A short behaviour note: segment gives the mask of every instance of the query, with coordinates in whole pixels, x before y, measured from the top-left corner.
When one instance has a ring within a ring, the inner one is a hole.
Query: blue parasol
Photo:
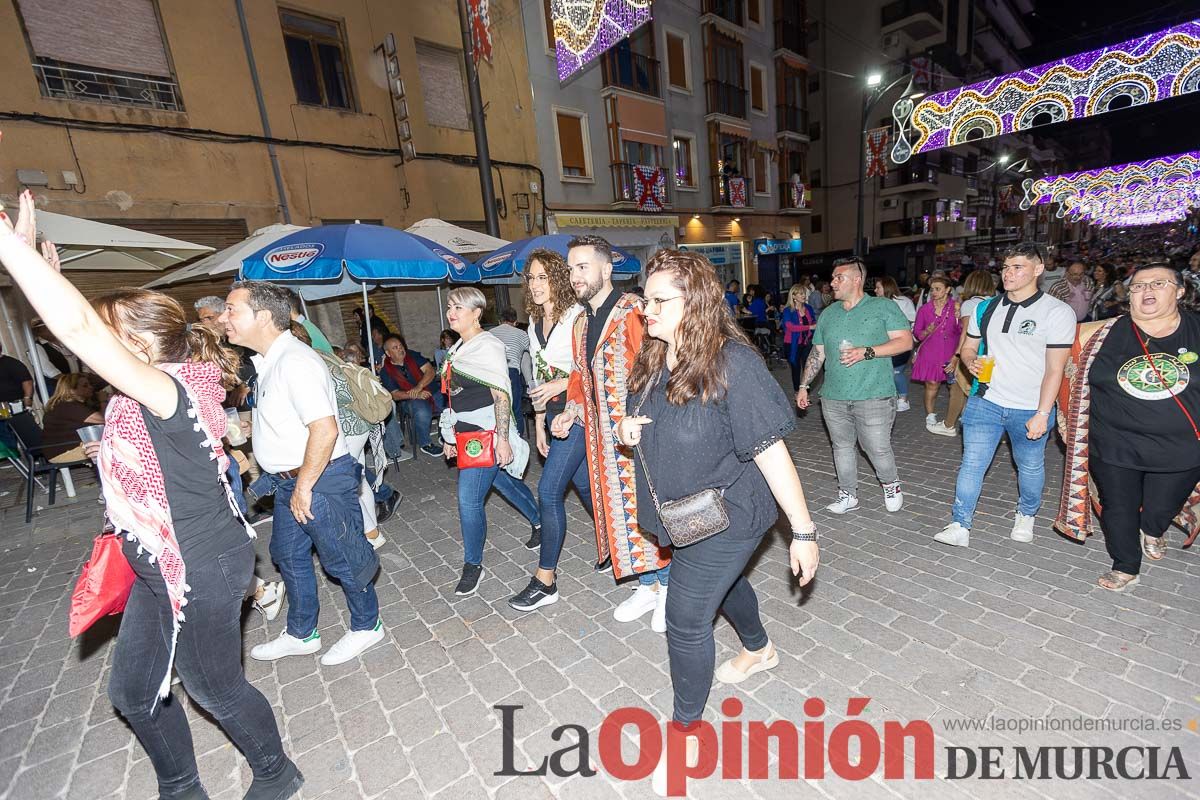
[[[568,250],[567,245],[574,236],[567,234],[549,234],[520,240],[500,248],[475,262],[471,275],[461,282],[508,283],[520,283],[519,276],[523,270],[529,255],[534,250],[542,248],[557,252],[565,257]],[[632,277],[641,273],[641,260],[614,246],[613,251],[613,271],[616,276]],[[450,279],[457,282],[461,280],[453,275]]]

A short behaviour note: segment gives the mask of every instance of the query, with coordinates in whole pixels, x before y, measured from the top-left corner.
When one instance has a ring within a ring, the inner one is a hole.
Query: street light
[[[864,150],[867,133],[868,118],[872,109],[891,90],[906,80],[908,84],[904,92],[904,97],[914,100],[924,96],[924,92],[914,90],[911,74],[906,73],[882,89],[878,88],[882,81],[882,74],[876,72],[868,75],[866,79],[866,91],[863,99],[862,122],[857,156],[859,164],[858,175],[857,220],[854,254],[860,257],[865,256],[864,236],[865,170],[865,155]]]

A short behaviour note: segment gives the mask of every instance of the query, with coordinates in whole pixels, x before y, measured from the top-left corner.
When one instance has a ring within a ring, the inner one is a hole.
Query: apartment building
[[[555,70],[549,0],[537,0],[523,5],[527,55],[538,133],[538,149],[546,176],[545,197],[551,229],[571,233],[597,233],[644,259],[661,247],[676,245],[700,250],[713,260],[724,278],[759,283],[772,293],[791,285],[792,261],[804,246],[800,238],[802,220],[812,212],[808,180],[808,47],[805,0],[654,0],[653,19],[569,82],[560,83]]]
[[[8,206],[26,184],[35,192],[40,208],[132,227],[220,248],[256,229],[287,219],[302,226],[362,219],[402,228],[429,216],[482,230],[484,218],[465,83],[460,22],[455,3],[378,0],[350,3],[333,0],[105,0],[0,0],[0,111],[5,112],[0,198]],[[513,240],[534,230],[541,211],[529,185],[541,182],[525,56],[518,0],[492,0],[493,38],[502,45],[478,68],[493,159],[526,167],[498,166],[495,171],[502,235]],[[415,338],[414,347],[431,350],[440,326],[435,292],[406,290],[373,294],[377,309]],[[150,280],[150,274],[69,272],[87,293]],[[185,302],[226,286],[228,282],[182,285],[175,293]],[[328,325],[340,326],[343,316],[333,308]],[[268,131],[278,141],[272,148],[261,141]]]

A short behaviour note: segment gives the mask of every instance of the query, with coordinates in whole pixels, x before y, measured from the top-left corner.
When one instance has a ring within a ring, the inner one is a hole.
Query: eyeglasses
[[[1148,289],[1159,291],[1164,289],[1168,286],[1178,286],[1179,284],[1173,281],[1163,280],[1154,280],[1156,281],[1131,283],[1128,287],[1129,292],[1134,293],[1140,293]]]
[[[648,297],[644,299],[644,306],[647,311],[657,311],[661,310],[663,304],[677,299],[681,299],[683,295],[664,298],[654,298]]]
[[[526,282],[531,284],[536,283],[543,283],[549,281],[549,275],[545,273],[541,274],[535,275],[526,275],[525,278]]]

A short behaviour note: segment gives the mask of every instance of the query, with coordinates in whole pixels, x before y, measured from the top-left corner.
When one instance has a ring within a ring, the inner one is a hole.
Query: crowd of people
[[[613,602],[613,619],[665,634],[674,695],[671,734],[684,737],[688,763],[700,759],[697,730],[713,681],[736,685],[780,663],[746,568],[781,515],[789,529],[788,564],[800,587],[812,582],[820,562],[817,530],[785,439],[816,401],[830,437],[838,490],[825,509],[838,516],[859,510],[858,448],[869,458],[889,514],[905,505],[892,437],[896,414],[907,409],[909,381],[922,382],[927,431],[964,440],[950,523],[932,538],[940,544],[967,548],[986,473],[1004,436],[1009,439],[1019,475],[1011,540],[1031,542],[1043,499],[1045,449],[1057,417],[1069,457],[1056,528],[1072,538],[1087,538],[1097,515],[1113,565],[1098,585],[1117,592],[1137,583],[1143,560],[1165,557],[1164,533],[1172,521],[1200,532],[1200,390],[1189,375],[1200,348],[1200,326],[1187,273],[1163,263],[1139,263],[1126,272],[1079,261],[1043,292],[1047,256],[1035,243],[1013,247],[997,271],[928,275],[906,293],[890,276],[871,279],[861,258],[839,259],[827,284],[801,277],[779,307],[756,287],[722,286],[711,264],[699,254],[664,248],[649,260],[642,292],[622,292],[613,285],[613,249],[602,237],[576,236],[565,254],[537,249],[523,265],[525,313],[504,312],[499,325],[485,330],[486,296],[473,286],[448,293],[446,323],[431,361],[367,308],[357,310],[359,338],[339,347],[310,319],[295,292],[266,282],[236,281],[226,296],[201,299],[192,323],[178,302],[158,292],[128,289],[87,300],[58,272],[53,244],[38,252],[33,198],[23,195],[19,219],[0,225],[0,260],[57,341],[95,375],[61,373],[42,423],[66,440],[73,427],[104,425],[101,441],[78,445],[97,464],[108,518],[135,576],[115,649],[109,695],[156,767],[162,797],[204,798],[186,717],[170,693],[172,677],[219,722],[247,759],[255,777],[246,798],[281,800],[297,792],[304,779],[285,751],[269,703],[246,679],[240,660],[242,602],[249,597],[271,621],[287,606],[280,635],[250,649],[258,661],[320,654],[323,666],[349,662],[387,637],[374,586],[385,522],[403,498],[383,477],[407,443],[454,466],[463,563],[453,596],[480,592],[488,530],[487,499],[493,488],[529,522],[530,576],[506,602],[523,614],[559,601],[558,567],[567,532],[566,497],[573,487],[592,522],[597,571],[628,587]],[[328,649],[321,638],[314,552],[349,609],[349,627]],[[23,413],[34,392],[29,372],[17,360],[0,356],[0,399],[9,413]],[[270,555],[282,581],[257,579],[252,539],[271,502]],[[759,329],[769,323],[791,368],[791,398],[770,371]],[[719,613],[730,619],[743,650],[718,666],[712,624]],[[544,461],[535,492],[523,478],[537,459]],[[666,794],[665,758],[653,774],[654,789]],[[948,413],[935,416],[943,383],[949,392]],[[101,386],[113,392],[102,414],[94,399]],[[532,410],[532,436],[526,432],[525,397]]]

